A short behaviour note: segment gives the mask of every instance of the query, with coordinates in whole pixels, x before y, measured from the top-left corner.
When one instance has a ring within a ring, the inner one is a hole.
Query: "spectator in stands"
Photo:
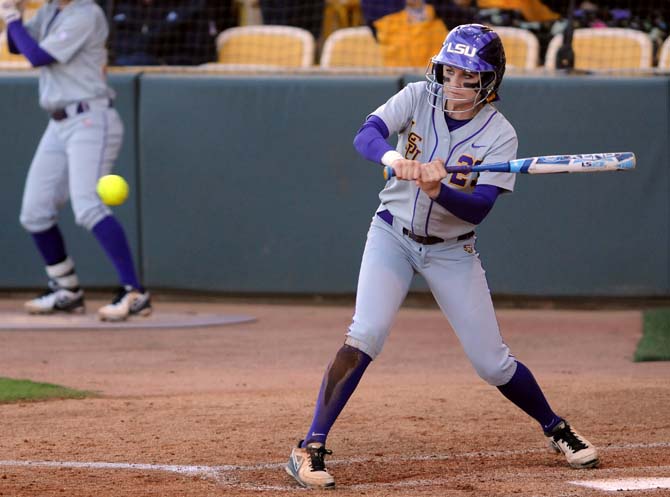
[[[381,47],[385,66],[394,67],[422,67],[427,65],[433,55],[439,51],[447,34],[447,30],[443,22],[436,17],[435,11],[432,5],[427,5],[424,0],[406,0],[404,9],[398,12],[384,16],[374,22],[377,39]]]
[[[477,9],[474,1],[470,0],[430,0],[425,3],[433,6],[436,14],[444,23],[448,27],[475,22]],[[360,0],[361,9],[366,23],[373,31],[376,37],[375,21],[387,15],[401,11],[405,8],[405,0]]]
[[[469,0],[450,0],[446,1],[436,0],[433,3],[437,16],[442,19],[448,29],[464,24],[469,24],[478,22],[476,2]]]
[[[376,30],[374,24],[374,22],[383,17],[403,10],[405,7],[405,0],[360,0],[360,4],[362,12],[366,25],[372,29],[374,35],[376,36]]]
[[[656,53],[663,42],[670,34],[668,14],[669,10],[659,2],[649,0],[633,2],[629,0],[590,0],[579,2],[573,14],[573,27],[578,28],[584,28],[613,27],[635,29],[650,34]],[[552,26],[552,34],[561,34],[567,26],[568,9],[565,7],[558,11],[563,17]]]
[[[560,19],[560,15],[548,6],[546,1],[534,0],[477,0],[478,11],[477,22],[494,26],[507,26],[525,29],[533,33],[539,41],[541,57],[542,58],[550,41],[554,34],[554,25]]]
[[[109,0],[100,2],[110,17],[111,32],[110,53],[113,65],[196,65],[216,60],[216,37],[222,31],[236,24],[232,9],[232,2],[223,2],[215,0]]]
[[[499,16],[493,24],[500,25],[506,25],[504,19],[508,18],[524,20],[528,22],[551,22],[558,19],[559,15],[548,7],[540,0],[477,0],[477,6],[480,10],[480,16]],[[485,12],[490,10],[492,12]]]
[[[310,31],[316,40],[320,38],[323,21],[325,5],[325,0],[259,0],[259,4],[263,21],[267,25],[282,25],[299,27]]]

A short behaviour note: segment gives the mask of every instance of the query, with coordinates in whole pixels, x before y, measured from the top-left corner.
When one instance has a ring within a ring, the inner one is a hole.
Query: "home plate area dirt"
[[[442,313],[432,308],[402,308],[382,355],[373,362],[327,439],[333,454],[325,460],[338,485],[334,491],[310,491],[299,488],[282,469],[292,446],[306,434],[324,369],[342,343],[353,309],[347,305],[157,302],[155,313],[251,316],[256,320],[201,327],[122,328],[0,329],[0,375],[59,384],[96,393],[88,399],[0,405],[2,432],[0,439],[0,496],[223,496],[331,494],[341,496],[425,496],[548,497],[613,495],[617,491],[579,485],[584,482],[618,482],[625,495],[670,495],[670,488],[661,488],[670,473],[670,362],[632,363],[632,357],[641,333],[640,311],[498,310],[502,333],[512,352],[533,371],[553,407],[599,448],[602,462],[596,470],[574,470],[549,450],[538,425],[475,375]],[[0,313],[20,311],[21,301],[7,298],[0,302]],[[632,482],[655,482],[660,488],[622,489]]]

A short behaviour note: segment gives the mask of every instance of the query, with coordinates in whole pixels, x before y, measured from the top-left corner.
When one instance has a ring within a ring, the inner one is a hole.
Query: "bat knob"
[[[395,173],[394,169],[390,166],[385,166],[383,172],[384,179],[387,181],[394,177],[395,177]]]

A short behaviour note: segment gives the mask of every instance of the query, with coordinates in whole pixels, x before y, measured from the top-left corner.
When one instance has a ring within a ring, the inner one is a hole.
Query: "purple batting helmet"
[[[431,101],[435,101],[435,97],[442,99],[443,75],[443,69],[445,65],[480,74],[482,98],[475,103],[494,101],[497,97],[496,93],[502,81],[505,70],[506,59],[501,39],[491,28],[478,24],[468,24],[458,26],[449,32],[439,53],[431,59],[431,66],[426,75],[428,80],[428,90]]]

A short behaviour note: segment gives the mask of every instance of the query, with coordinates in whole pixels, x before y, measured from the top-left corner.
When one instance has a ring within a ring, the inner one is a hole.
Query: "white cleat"
[[[326,449],[324,444],[316,442],[309,443],[304,449],[300,447],[302,440],[295,449],[293,448],[288,462],[285,468],[286,472],[294,478],[302,487],[313,488],[324,488],[326,489],[335,487],[335,480],[328,472],[325,466],[324,457],[333,453]]]
[[[45,267],[48,278],[48,290],[36,298],[29,301],[24,304],[25,310],[31,314],[49,314],[57,312],[74,313],[84,313],[85,311],[83,292],[80,287],[78,278],[76,274],[74,264],[71,258],[67,257],[62,261]]]
[[[152,313],[152,309],[149,292],[143,292],[128,285],[121,288],[112,303],[104,306],[98,310],[98,315],[101,320],[106,321],[122,321],[133,315],[148,316]]]
[[[82,289],[72,290],[61,288],[52,280],[48,283],[50,288],[41,295],[24,303],[24,309],[31,314],[51,314],[57,312],[80,314],[85,313],[84,296]]]
[[[599,459],[597,450],[591,443],[578,433],[564,420],[549,433],[544,433],[549,439],[550,446],[554,452],[563,454],[571,467],[579,469],[590,468],[596,467],[599,463]]]

